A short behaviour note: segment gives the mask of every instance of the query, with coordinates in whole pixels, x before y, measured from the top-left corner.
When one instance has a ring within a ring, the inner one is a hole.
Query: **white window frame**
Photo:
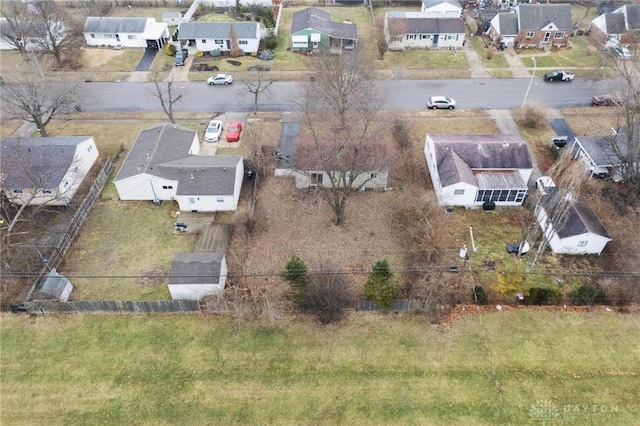
[[[563,31],[556,31],[553,38],[556,39],[563,39],[565,36],[565,32]]]
[[[526,38],[529,39],[533,38],[535,34],[535,32],[533,31],[528,31],[526,34]]]
[[[577,247],[586,247],[588,245],[588,241],[587,240],[583,240],[578,242]]]
[[[465,191],[464,189],[455,189],[454,191],[454,195],[464,195]]]

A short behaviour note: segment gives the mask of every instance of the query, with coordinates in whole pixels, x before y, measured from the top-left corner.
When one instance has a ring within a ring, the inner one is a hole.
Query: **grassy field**
[[[463,316],[450,325],[430,326],[418,318],[353,313],[343,324],[322,328],[300,319],[277,331],[209,316],[78,316],[42,317],[4,316],[0,322],[2,354],[0,423],[5,424],[440,424],[452,425],[542,424],[542,420],[554,420],[563,425],[603,424],[635,425],[640,415],[640,367],[640,329],[637,316],[602,312],[493,311],[489,313]],[[545,402],[557,407],[558,418],[551,419],[531,410]]]

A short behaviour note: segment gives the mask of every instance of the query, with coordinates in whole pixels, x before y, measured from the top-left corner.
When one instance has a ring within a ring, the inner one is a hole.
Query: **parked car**
[[[612,97],[612,96],[608,94],[604,94],[602,95],[597,95],[592,97],[592,104],[596,106],[618,106],[620,105],[620,101]]]
[[[207,79],[207,83],[210,85],[227,85],[232,84],[233,80],[232,76],[231,75],[223,74],[218,74]]]
[[[632,56],[630,52],[626,47],[619,45],[611,45],[606,47],[606,51],[615,56],[621,59],[628,60],[628,59],[632,59]]]
[[[238,121],[233,121],[231,122],[230,122],[227,128],[226,134],[226,138],[227,142],[238,142],[240,138],[242,130],[242,123]]]
[[[211,120],[205,132],[205,141],[210,142],[215,142],[219,141],[223,128],[223,123],[219,120]]]
[[[451,98],[443,96],[433,96],[428,99],[427,107],[431,109],[455,109],[456,104],[455,100]]]
[[[544,76],[544,80],[547,81],[570,81],[574,79],[574,75],[573,73],[560,70],[556,70],[545,74]]]
[[[176,51],[175,55],[175,59],[174,62],[175,66],[184,66],[187,58],[188,58],[188,49],[184,48]]]
[[[535,181],[535,187],[541,195],[548,195],[553,193],[556,189],[556,185],[551,177],[547,176],[543,176]]]

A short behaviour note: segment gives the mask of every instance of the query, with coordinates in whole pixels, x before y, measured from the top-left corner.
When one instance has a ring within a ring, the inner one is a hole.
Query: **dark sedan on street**
[[[574,79],[574,75],[573,73],[560,70],[556,70],[545,74],[544,76],[544,80],[549,82],[554,81],[566,81],[566,82],[570,81]]]

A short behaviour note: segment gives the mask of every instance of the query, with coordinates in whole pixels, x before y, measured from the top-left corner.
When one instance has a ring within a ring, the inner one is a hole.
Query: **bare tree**
[[[350,276],[345,273],[336,266],[328,264],[321,264],[309,278],[303,297],[302,304],[307,311],[315,315],[318,320],[323,324],[327,324],[339,321],[345,316],[345,311],[348,306],[354,302],[353,288]]]
[[[78,0],[76,4],[77,8],[81,9],[84,16],[103,16],[107,15],[109,10],[111,7],[110,2],[106,2],[102,0]]]
[[[8,117],[34,123],[42,137],[49,136],[45,128],[55,116],[73,111],[79,86],[79,82],[47,82],[38,65],[35,60],[30,72],[17,76],[15,83],[3,85],[2,108]]]
[[[2,36],[10,45],[18,50],[22,55],[24,60],[28,62],[28,57],[26,54],[26,44],[33,34],[32,25],[32,17],[24,3],[19,1],[9,1],[2,5],[1,13],[5,20],[6,27],[3,31]]]
[[[335,225],[344,225],[346,207],[349,198],[382,173],[386,173],[389,164],[385,145],[379,143],[384,127],[379,113],[383,104],[383,99],[367,74],[367,65],[357,47],[351,54],[331,55],[325,52],[312,57],[312,68],[316,76],[315,81],[305,84],[301,94],[296,100],[303,114],[303,123],[309,136],[299,138],[294,167],[297,173],[305,176],[316,187],[333,211]]]
[[[157,71],[154,75],[153,81],[155,90],[151,90],[151,94],[159,100],[162,110],[167,116],[171,123],[175,124],[176,122],[174,116],[174,105],[182,99],[183,93],[176,86],[172,76],[163,82],[158,82],[158,75]]]
[[[243,52],[242,51],[239,46],[239,43],[237,35],[233,26],[232,24],[229,35],[230,41],[230,56],[235,58],[241,56]]]
[[[375,18],[374,20],[373,39],[375,43],[378,55],[378,60],[384,60],[384,56],[387,51],[389,47],[388,38],[385,26],[385,21],[379,18]]]
[[[33,39],[39,46],[41,50],[51,55],[54,59],[57,66],[61,68],[64,64],[64,55],[70,54],[75,45],[75,41],[70,32],[72,25],[71,19],[64,9],[53,0],[43,0],[32,4],[34,12],[33,17],[33,26],[39,36]]]
[[[264,76],[262,71],[257,71],[255,75],[255,79],[252,81],[246,82],[245,85],[248,92],[254,95],[254,115],[257,114],[258,109],[258,105],[259,95],[265,92],[269,94],[269,89],[273,82],[264,80]]]

